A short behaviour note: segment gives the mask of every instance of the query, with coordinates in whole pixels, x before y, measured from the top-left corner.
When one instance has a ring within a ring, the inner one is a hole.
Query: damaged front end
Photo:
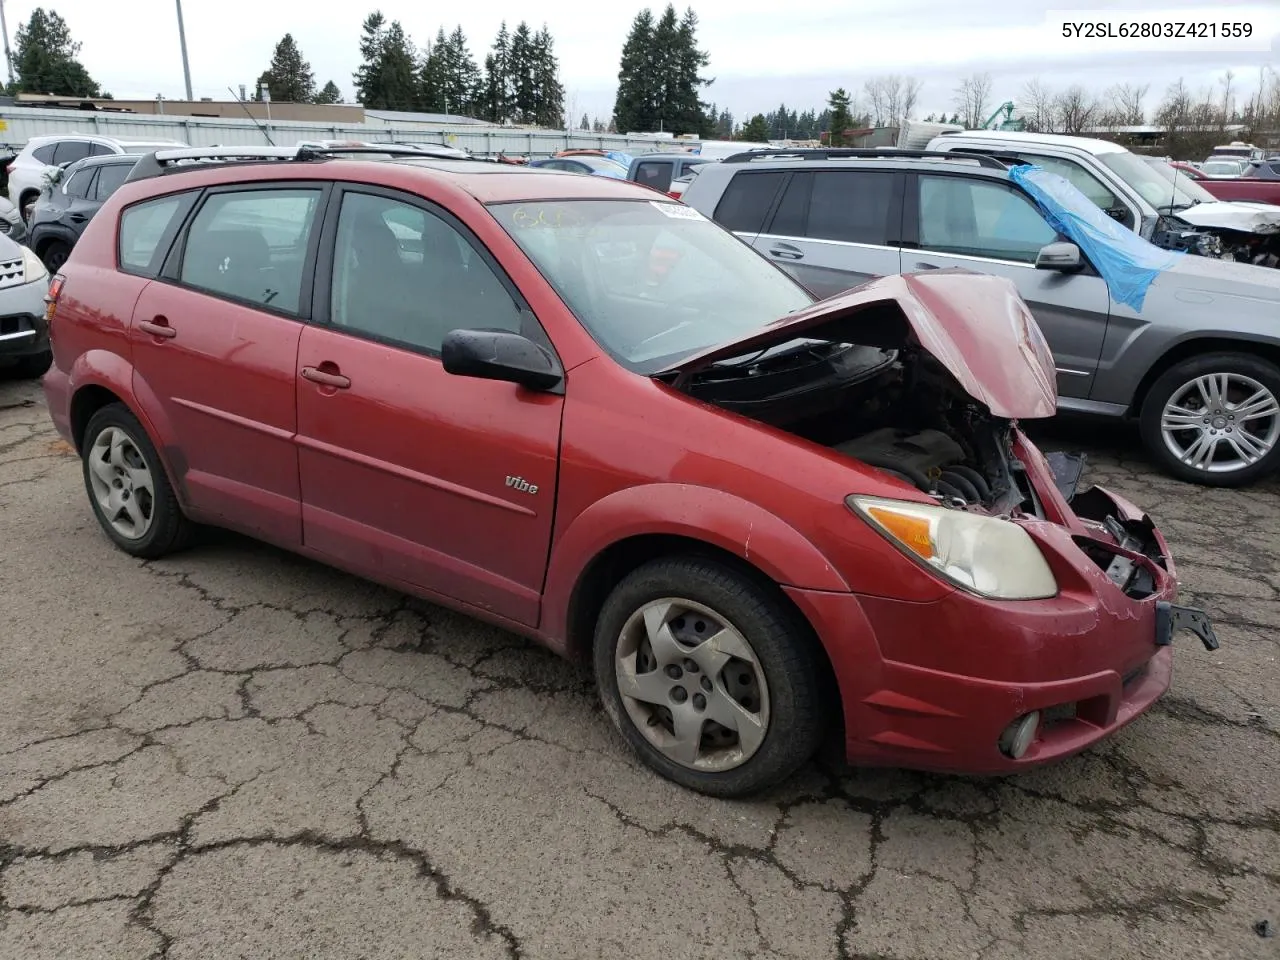
[[[1191,206],[1160,217],[1151,241],[1158,246],[1208,257],[1280,269],[1280,205],[1244,202],[1215,202]]]

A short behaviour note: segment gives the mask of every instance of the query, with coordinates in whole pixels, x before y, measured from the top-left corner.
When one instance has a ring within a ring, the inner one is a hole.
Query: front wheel
[[[1145,445],[1167,471],[1177,478],[1207,486],[1230,487],[1246,485],[1280,468],[1280,369],[1268,361],[1243,353],[1217,353],[1185,360],[1164,373],[1153,385],[1141,408],[1141,429]]]
[[[594,668],[604,707],[624,738],[646,764],[670,780],[697,791],[720,797],[745,796],[784,779],[811,757],[821,740],[826,714],[818,659],[809,630],[775,592],[717,561],[695,558],[670,558],[647,563],[623,579],[606,600],[595,630]]]
[[[71,253],[71,246],[63,241],[53,240],[46,244],[43,251],[42,260],[46,268],[51,275],[56,273],[63,267]]]

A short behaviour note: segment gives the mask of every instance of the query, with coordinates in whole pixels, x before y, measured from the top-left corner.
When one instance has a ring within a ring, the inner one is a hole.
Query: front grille
[[[25,281],[25,268],[23,259],[17,259],[0,261],[0,289],[22,285]]]

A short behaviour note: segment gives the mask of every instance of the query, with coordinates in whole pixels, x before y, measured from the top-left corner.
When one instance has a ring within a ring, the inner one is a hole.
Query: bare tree
[[[904,121],[909,120],[917,104],[922,84],[918,78],[912,77],[906,77],[903,82],[900,96],[898,113],[894,120],[895,125],[901,126]]]
[[[886,92],[884,85],[886,78],[877,76],[871,78],[864,83],[864,88],[868,102],[873,126],[882,126],[886,113]]]
[[[1228,69],[1225,73],[1220,82],[1223,88],[1221,105],[1221,122],[1223,126],[1231,122],[1234,112],[1233,89],[1234,72]]]
[[[1098,101],[1084,88],[1077,84],[1066,89],[1055,98],[1056,111],[1058,115],[1061,132],[1067,134],[1077,134],[1085,132],[1096,123],[1100,111]]]
[[[1104,124],[1112,126],[1139,125],[1145,122],[1145,111],[1144,102],[1150,88],[1149,84],[1140,84],[1121,83],[1111,87],[1106,91],[1107,104],[1099,119]]]
[[[1022,95],[1024,106],[1022,112],[1024,121],[1030,132],[1049,133],[1056,132],[1058,119],[1055,93],[1037,76],[1024,84]]]
[[[872,123],[876,126],[900,126],[903,120],[907,119],[916,106],[921,86],[921,82],[916,78],[891,74],[870,78],[864,85],[869,104],[869,109]]]
[[[975,73],[969,77],[962,79],[955,92],[954,102],[960,113],[962,123],[969,129],[978,128],[986,118],[991,95],[992,79],[989,73]]]
[[[1192,97],[1181,77],[1174,84],[1170,84],[1156,113],[1156,121],[1165,127],[1168,133],[1172,134],[1187,127],[1190,123],[1193,103]]]

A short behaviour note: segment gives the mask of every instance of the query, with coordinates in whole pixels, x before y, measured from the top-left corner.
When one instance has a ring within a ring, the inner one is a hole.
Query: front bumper
[[[48,291],[48,280],[40,280],[0,290],[0,357],[19,357],[42,353],[50,348],[47,324],[45,318],[45,297]]]
[[[1164,538],[1135,506],[1097,487],[1082,498],[1081,516],[1071,511],[1057,491],[1044,490],[1048,469],[1037,452],[1024,458],[1035,478],[1050,520],[1026,523],[1059,581],[1059,595],[1046,601],[994,602],[958,590],[930,603],[792,589],[786,591],[816,627],[835,669],[843,706],[847,758],[854,764],[899,766],[952,773],[1009,774],[1075,754],[1115,732],[1147,710],[1170,686],[1172,675],[1171,631],[1196,614],[1174,605],[1177,579]],[[1006,755],[998,746],[1003,732],[1017,719],[1034,711],[1042,718],[1035,740],[1018,760]],[[1210,626],[1203,642],[1217,646]]]

